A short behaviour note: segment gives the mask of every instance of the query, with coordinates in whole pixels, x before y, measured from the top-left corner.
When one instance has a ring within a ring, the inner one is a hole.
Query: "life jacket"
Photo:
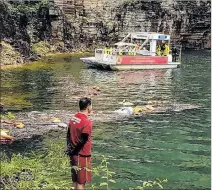
[[[104,50],[104,54],[107,54],[108,49],[105,47]]]
[[[161,56],[161,47],[159,45],[156,50],[156,54],[159,56]]]
[[[128,55],[134,55],[134,54],[133,50],[130,49],[128,53]]]
[[[109,53],[111,56],[113,52],[113,48],[109,48],[108,53],[109,51]]]
[[[119,53],[119,55],[123,55],[123,52],[120,48]]]
[[[131,50],[128,50],[128,55],[131,55]]]
[[[165,45],[165,48],[163,52],[163,56],[167,56],[169,53],[169,47],[166,43]]]

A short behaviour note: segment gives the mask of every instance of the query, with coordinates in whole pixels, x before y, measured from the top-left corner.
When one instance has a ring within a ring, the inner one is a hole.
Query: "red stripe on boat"
[[[141,65],[145,64],[146,65],[151,64],[168,64],[168,58],[167,56],[161,57],[163,56],[118,56],[116,62],[118,64],[127,64],[125,65],[130,64],[128,65],[143,64]]]

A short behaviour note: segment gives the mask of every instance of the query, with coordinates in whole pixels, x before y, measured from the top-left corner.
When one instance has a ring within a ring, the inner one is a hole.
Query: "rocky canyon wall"
[[[33,2],[26,2],[10,1],[8,2],[0,0],[0,38],[3,43],[1,43],[1,57],[10,57],[11,54],[10,51],[17,51],[21,56],[22,61],[21,62],[31,60],[37,60],[42,54],[44,52],[48,49],[50,50],[53,46],[52,40],[57,38],[52,35],[52,29],[54,25],[54,18],[57,22],[61,22],[62,14],[58,7],[56,8],[57,12],[57,16],[51,16],[50,11],[52,8],[55,9],[55,5],[53,4],[31,1]],[[57,42],[61,42],[60,38]]]
[[[45,48],[54,51],[75,51],[92,49],[97,46],[102,46],[107,42],[115,42],[123,37],[127,32],[134,31],[160,32],[172,35],[172,41],[183,45],[184,48],[193,48],[195,49],[210,48],[211,36],[211,1],[203,0],[151,0],[120,0],[116,1],[112,0],[56,0],[48,2],[32,1],[22,1],[14,0],[6,1],[0,0],[0,39],[9,44],[19,52],[24,58],[35,60],[37,50],[35,44],[45,43]]]
[[[98,43],[117,40],[128,32],[134,31],[153,32],[160,32],[172,35],[173,41],[183,45],[184,48],[192,48],[196,49],[206,48],[210,48],[211,22],[211,1],[192,0],[123,0],[116,1],[112,0],[69,0],[63,1],[57,0],[56,2],[62,9],[72,26],[75,30],[74,35],[79,39],[78,43],[87,41],[88,45],[94,42]]]

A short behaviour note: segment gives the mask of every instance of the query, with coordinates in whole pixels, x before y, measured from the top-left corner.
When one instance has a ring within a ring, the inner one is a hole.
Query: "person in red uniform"
[[[80,111],[75,114],[70,120],[68,129],[67,134],[67,149],[66,154],[70,156],[70,161],[72,169],[71,169],[73,185],[73,188],[79,190],[84,190],[86,182],[91,182],[91,145],[92,147],[91,140],[92,122],[93,121],[89,120],[88,116],[92,111],[92,106],[91,99],[87,98],[81,98],[79,102],[79,105]]]

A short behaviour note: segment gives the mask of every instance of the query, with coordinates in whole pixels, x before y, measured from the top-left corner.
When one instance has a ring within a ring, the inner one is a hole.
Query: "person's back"
[[[79,142],[80,144],[80,139],[83,134],[88,134],[88,139],[84,145],[84,146],[78,148],[74,150],[73,155],[91,156],[91,137],[92,123],[84,113],[78,112],[72,117],[69,123],[70,133],[71,146],[76,146]]]
[[[91,120],[88,119],[88,114],[92,113],[92,109],[91,100],[88,98],[82,98],[79,102],[80,112],[77,112],[70,120],[68,129],[67,134],[67,149],[66,154],[70,156],[71,167],[73,186],[74,189],[84,189],[85,187],[85,183],[87,182],[91,182],[91,138],[92,124]]]

